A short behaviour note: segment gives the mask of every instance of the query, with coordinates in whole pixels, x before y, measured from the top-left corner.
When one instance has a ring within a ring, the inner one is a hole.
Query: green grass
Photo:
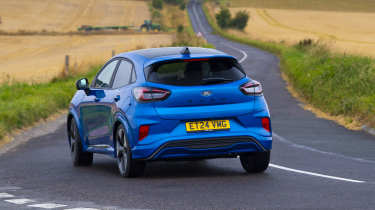
[[[335,116],[340,115],[350,120],[355,119],[362,123],[375,127],[375,60],[371,58],[351,55],[338,54],[330,52],[325,46],[315,43],[309,46],[290,46],[280,43],[262,41],[249,39],[249,37],[241,37],[235,36],[219,28],[214,19],[209,14],[208,8],[204,5],[204,10],[208,20],[214,31],[222,36],[232,40],[257,47],[276,54],[281,59],[281,70],[285,73],[295,90],[309,103],[315,107],[325,112]]]
[[[260,8],[283,9],[311,10],[328,11],[356,12],[375,12],[375,0],[216,0],[216,2],[219,2],[224,5],[228,5],[232,7],[251,7]]]
[[[6,84],[0,85],[0,140],[14,129],[19,129],[31,125],[39,120],[44,119],[60,110],[68,108],[71,99],[76,90],[75,85],[76,80],[82,77],[93,78],[94,74],[99,70],[100,66],[90,67],[89,72],[79,77],[75,76],[60,79],[56,79],[50,83],[42,84],[28,84],[22,83]]]

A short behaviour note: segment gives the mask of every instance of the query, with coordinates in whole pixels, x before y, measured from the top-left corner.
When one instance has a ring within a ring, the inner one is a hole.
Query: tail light
[[[148,125],[141,125],[139,129],[139,141],[143,140],[144,138],[148,136],[150,126]]]
[[[263,92],[262,85],[257,81],[253,80],[249,82],[244,84],[240,87],[241,92],[246,95],[261,95]]]
[[[264,117],[261,119],[262,125],[262,127],[269,132],[271,132],[271,128],[270,119],[268,117]]]
[[[162,89],[147,87],[137,87],[133,89],[133,94],[137,101],[146,102],[150,102],[155,101],[164,100],[169,97],[170,93],[170,91]]]

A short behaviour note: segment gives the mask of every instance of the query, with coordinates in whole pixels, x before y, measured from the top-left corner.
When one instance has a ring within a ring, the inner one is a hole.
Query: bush
[[[301,40],[295,45],[294,46],[294,47],[300,50],[304,51],[310,49],[314,44],[315,46],[315,41],[309,38]]]
[[[184,2],[182,3],[181,3],[179,8],[182,10],[185,10],[186,6],[185,2]]]
[[[155,19],[161,18],[162,16],[160,12],[156,10],[155,9],[152,13],[152,18]]]
[[[182,25],[178,25],[177,30],[179,33],[183,32],[184,30],[184,26]]]
[[[152,2],[152,6],[157,9],[162,9],[163,7],[163,0],[153,0]]]
[[[223,7],[217,15],[216,13],[216,18],[218,25],[222,28],[227,28],[231,26],[231,14],[229,10],[230,9],[224,8]]]
[[[243,30],[246,26],[250,17],[248,12],[246,11],[238,11],[233,19],[231,18],[231,14],[228,8],[222,8],[218,14],[216,14],[216,17],[217,23],[220,27],[221,28],[225,29],[228,28],[235,28],[241,30]]]
[[[184,0],[163,0],[168,4],[176,5],[180,5],[184,3],[185,3]]]
[[[235,16],[231,21],[231,27],[241,30],[243,30],[246,26],[250,17],[248,12],[246,11],[238,11]]]

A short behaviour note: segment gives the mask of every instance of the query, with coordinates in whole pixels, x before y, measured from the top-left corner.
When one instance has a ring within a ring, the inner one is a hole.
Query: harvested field
[[[45,82],[60,75],[64,66],[65,55],[71,55],[71,69],[81,69],[80,65],[91,63],[100,63],[110,58],[113,49],[118,53],[134,49],[148,47],[157,47],[161,45],[170,45],[173,41],[173,35],[167,34],[117,34],[93,35],[62,35],[67,32],[74,31],[82,25],[106,26],[117,25],[133,25],[139,27],[145,19],[150,19],[149,9],[146,1],[136,0],[22,0],[14,1],[0,0],[0,14],[1,18],[0,31],[7,33],[16,33],[20,36],[0,35],[0,82],[9,81]],[[58,32],[54,35],[39,35],[27,36],[21,31],[51,31]]]
[[[308,10],[321,11],[337,11],[344,12],[342,11],[351,12],[375,12],[375,1],[371,0],[218,0],[232,7],[242,7],[257,8],[280,9]]]
[[[108,26],[109,25],[131,25],[139,27],[145,19],[150,19],[149,10],[146,1],[136,0],[51,0],[0,0],[0,15],[2,19],[2,24],[0,24],[0,30],[9,32],[26,31],[43,31],[41,30],[62,32],[75,31],[82,25]]]
[[[265,41],[269,41],[284,42],[294,44],[303,39],[309,38],[322,41],[335,51],[354,54],[370,56],[375,56],[375,22],[369,20],[375,19],[375,13],[369,13],[326,11],[296,10],[282,9],[237,8],[231,8],[231,11],[234,13],[240,10],[246,10],[250,12],[251,18],[245,31],[248,36]],[[242,32],[232,31],[238,35],[244,35]]]
[[[0,36],[0,83],[10,79],[13,80],[31,82],[46,82],[62,73],[65,56],[68,53],[71,57],[71,63],[72,69],[77,66],[87,63],[99,63],[110,58],[113,49],[116,53],[139,48],[156,47],[163,45],[168,45],[172,43],[173,35],[165,34],[139,34],[135,35],[102,35],[80,36]]]

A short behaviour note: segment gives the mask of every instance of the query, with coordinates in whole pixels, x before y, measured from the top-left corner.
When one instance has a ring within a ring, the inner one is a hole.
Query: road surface
[[[212,33],[198,1],[193,0],[187,5],[195,32],[201,32],[206,39],[220,50],[238,57],[248,74],[253,78],[260,81],[264,86],[264,91],[271,111],[274,134],[274,141],[270,168],[263,174],[249,175],[245,174],[238,159],[220,159],[191,162],[153,162],[148,165],[144,176],[136,179],[123,179],[118,175],[115,160],[96,154],[93,167],[74,168],[71,163],[66,139],[65,124],[60,125],[57,130],[33,139],[0,156],[0,209],[30,209],[34,208],[67,209],[81,209],[85,208],[102,209],[248,209],[263,208],[283,209],[298,208],[375,209],[375,138],[361,131],[350,131],[330,121],[317,118],[311,113],[302,109],[299,104],[287,91],[280,75],[278,57],[258,49],[226,40]]]

